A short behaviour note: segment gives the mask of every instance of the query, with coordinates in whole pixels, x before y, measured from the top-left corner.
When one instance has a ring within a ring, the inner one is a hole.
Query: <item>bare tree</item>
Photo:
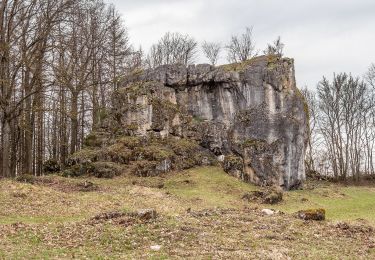
[[[268,44],[267,48],[264,52],[264,54],[269,55],[276,55],[281,57],[283,56],[283,52],[285,45],[281,40],[281,39],[280,35],[273,43],[274,44]]]
[[[319,106],[317,97],[315,92],[310,90],[306,87],[301,91],[305,99],[306,104],[308,108],[308,116],[309,120],[308,125],[309,126],[308,133],[308,137],[306,153],[306,158],[305,162],[307,171],[312,172],[316,171],[316,158],[318,157],[320,150],[320,136],[317,130],[318,126],[319,116]]]
[[[148,67],[153,68],[161,65],[170,64],[178,64],[176,63],[187,65],[193,63],[197,52],[197,48],[198,44],[193,38],[188,35],[183,35],[179,33],[173,33],[167,32],[159,41],[158,43],[152,46],[146,59],[146,63]]]
[[[369,86],[367,90],[367,99],[368,113],[364,116],[363,120],[364,124],[365,137],[364,139],[366,152],[365,161],[365,168],[364,172],[370,175],[375,175],[374,162],[375,135],[375,64],[371,64],[366,74],[365,73],[364,79]]]
[[[0,97],[1,151],[2,166],[0,176],[15,176],[19,154],[22,154],[22,162],[18,167],[26,172],[40,171],[39,167],[32,167],[33,163],[43,160],[43,118],[43,107],[44,101],[43,94],[50,81],[47,76],[46,63],[47,53],[51,46],[50,37],[53,28],[61,18],[63,11],[72,1],[66,0],[55,1],[51,0],[29,0],[21,1],[1,1],[0,24],[0,75],[1,93]]]
[[[114,6],[110,6],[108,10],[108,15],[109,25],[107,29],[108,36],[107,37],[107,45],[106,47],[108,55],[107,61],[108,63],[108,69],[111,76],[110,80],[113,87],[113,91],[117,89],[117,85],[120,77],[124,72],[126,68],[126,58],[134,53],[131,49],[129,42],[128,32],[125,26],[121,16],[116,10]]]
[[[255,50],[255,43],[253,37],[253,27],[247,27],[244,34],[238,35],[233,35],[230,42],[226,47],[226,48],[228,52],[228,58],[227,56],[228,61],[234,63],[239,62],[243,62],[257,55],[257,53]]]
[[[144,52],[141,46],[140,46],[138,50],[134,50],[133,48],[130,48],[128,58],[126,61],[126,67],[130,73],[140,69],[143,69],[145,66]]]
[[[208,60],[209,60],[212,65],[216,65],[216,64],[218,60],[221,49],[222,48],[220,43],[211,42],[207,42],[205,41],[202,45],[202,49],[204,54]]]
[[[365,79],[368,84],[374,88],[375,88],[375,63],[373,63],[369,68],[366,74],[365,75]]]
[[[369,116],[373,107],[367,86],[359,77],[355,78],[345,73],[335,75],[332,83],[325,78],[320,82],[318,87],[319,105],[322,117],[319,123],[319,129],[324,139],[325,145],[328,151],[334,176],[345,180],[349,176],[353,176],[358,180],[362,174],[362,170],[361,166],[364,161],[363,154],[366,153],[366,143],[370,146],[370,141],[368,138],[369,134],[366,130],[366,120]]]
[[[120,21],[120,17],[112,6],[105,4],[103,0],[8,0],[0,2],[0,171],[0,175],[9,177],[24,173],[42,174],[43,162],[51,158],[64,164],[70,149],[71,154],[81,148],[84,136],[95,124],[99,124],[101,111],[107,105],[115,81],[126,71],[128,40],[125,27]]]

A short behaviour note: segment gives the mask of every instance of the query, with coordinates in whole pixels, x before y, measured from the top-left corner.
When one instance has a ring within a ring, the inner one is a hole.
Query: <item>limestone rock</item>
[[[161,246],[159,245],[154,245],[150,246],[150,249],[153,251],[160,251],[161,250]]]
[[[264,198],[264,203],[269,204],[276,204],[282,201],[283,195],[282,191],[276,190],[271,190]]]
[[[265,215],[270,216],[275,214],[275,211],[271,209],[262,209],[262,211],[261,212]]]
[[[186,67],[182,65],[166,65],[152,70],[140,71],[126,78],[113,96],[113,108],[108,119],[112,123],[107,123],[108,130],[120,135],[157,138],[166,140],[179,139],[198,144],[204,150],[209,152],[212,156],[191,153],[187,156],[180,152],[173,151],[171,156],[151,159],[153,171],[161,172],[211,163],[211,158],[223,160],[222,164],[228,173],[245,181],[264,186],[277,186],[287,189],[299,188],[305,178],[304,159],[307,128],[307,111],[305,101],[296,86],[293,60],[274,56],[260,56],[239,64],[233,64],[216,67],[205,64]],[[95,139],[94,145],[103,145]],[[129,156],[123,156],[125,162]]]
[[[155,219],[157,216],[157,212],[153,209],[141,209],[136,212],[136,214],[139,219],[146,220]]]
[[[242,197],[242,199],[250,202],[254,202],[266,204],[276,204],[282,201],[283,195],[283,191],[279,188],[275,187],[271,189],[268,189],[253,191],[249,193],[245,193]]]
[[[323,209],[309,209],[307,210],[302,210],[298,212],[297,213],[298,218],[305,220],[313,220],[320,221],[325,220],[325,210]]]

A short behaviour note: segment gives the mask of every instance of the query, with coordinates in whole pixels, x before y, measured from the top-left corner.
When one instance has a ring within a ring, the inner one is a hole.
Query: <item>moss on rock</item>
[[[111,162],[94,162],[96,163],[92,163],[91,167],[92,167],[90,170],[92,175],[98,178],[112,178],[121,174],[123,170],[123,166],[122,166],[119,164]]]
[[[68,157],[68,164],[71,165],[82,163],[84,163],[88,161],[94,161],[98,160],[101,150],[99,149],[93,149],[85,148],[81,150]]]
[[[37,179],[37,177],[31,174],[21,174],[23,175],[19,175],[14,179],[18,182],[33,184],[36,183]]]
[[[134,166],[133,174],[140,177],[146,177],[153,176],[157,175],[156,170],[157,165],[158,167],[159,162],[153,161],[144,160],[140,160],[135,163],[135,168]]]
[[[161,161],[170,158],[174,157],[174,152],[160,145],[153,144],[142,147],[136,147],[133,153],[134,153],[135,158],[144,159],[152,161]]]
[[[263,140],[259,139],[246,139],[242,144],[242,148],[252,148],[256,150],[264,150],[264,149],[267,144],[267,142]]]
[[[242,172],[243,168],[243,160],[240,156],[232,155],[227,155],[229,156],[225,156],[224,163],[223,162],[224,170],[224,171],[230,174],[235,176],[238,175],[239,172]]]
[[[167,100],[163,100],[159,98],[152,98],[150,102],[152,106],[153,111],[152,118],[152,128],[156,130],[163,130],[165,127],[166,123],[171,122],[172,122],[175,117],[179,111],[178,106],[174,104]]]
[[[87,135],[83,142],[84,146],[89,147],[100,147],[102,144],[102,142],[98,136],[97,133],[93,132],[92,132],[88,135]]]
[[[325,216],[326,212],[325,209],[320,208],[318,209],[310,209],[298,211],[297,214],[298,218],[305,220],[313,220],[320,221],[325,220]]]
[[[217,68],[223,69],[223,70],[228,72],[232,71],[241,72],[245,71],[247,68],[257,62],[261,61],[265,59],[265,56],[256,56],[245,61],[236,63],[222,65]]]
[[[142,138],[134,136],[123,136],[116,141],[122,144],[126,147],[130,149],[133,149],[137,147],[142,146]]]
[[[263,203],[270,204],[276,204],[282,201],[283,197],[283,193],[282,190],[274,189],[275,190],[271,190],[264,198]]]
[[[61,166],[56,160],[50,159],[43,163],[43,172],[46,174],[55,173],[60,171],[61,170]]]
[[[193,140],[185,139],[186,138],[178,139],[171,139],[171,138],[167,141],[169,146],[173,151],[176,155],[190,155],[199,149],[199,147],[198,143],[194,142]]]

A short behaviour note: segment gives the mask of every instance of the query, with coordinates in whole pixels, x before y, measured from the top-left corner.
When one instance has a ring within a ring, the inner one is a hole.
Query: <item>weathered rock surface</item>
[[[275,185],[287,189],[297,188],[305,178],[304,161],[305,144],[307,125],[307,116],[304,100],[296,86],[293,60],[274,56],[261,56],[240,64],[234,64],[215,67],[205,64],[186,67],[182,65],[166,65],[153,70],[135,72],[123,81],[120,88],[113,96],[113,110],[103,127],[105,131],[114,133],[118,136],[150,137],[165,140],[187,140],[213,155],[222,163],[226,172],[245,181],[261,185]],[[168,153],[160,158],[153,158],[157,162],[152,169],[161,172],[170,171],[179,162],[186,161],[197,152],[184,154],[183,148],[180,152],[173,149],[173,155],[169,156]],[[212,163],[211,157],[200,155],[187,165],[197,164],[203,165]],[[142,160],[146,153],[137,154]],[[134,150],[128,155],[134,157]]]
[[[313,220],[320,221],[325,220],[325,213],[326,213],[325,209],[309,209],[307,210],[302,210],[297,212],[297,217],[304,220]]]
[[[271,189],[269,189],[259,190],[244,194],[242,198],[243,199],[250,202],[255,202],[267,204],[276,204],[282,201],[283,197],[283,191],[279,188],[275,187]]]

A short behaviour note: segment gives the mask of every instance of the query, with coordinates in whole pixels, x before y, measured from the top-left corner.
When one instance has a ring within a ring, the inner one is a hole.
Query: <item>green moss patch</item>
[[[222,65],[217,68],[219,68],[229,72],[230,71],[243,72],[247,68],[253,64],[254,64],[257,62],[264,60],[266,58],[263,56],[257,56],[243,62],[241,62],[229,64]]]
[[[89,135],[88,134],[84,140],[84,146],[89,147],[100,147],[102,145],[102,141],[101,140],[95,132],[91,132]]]
[[[263,150],[264,148],[267,144],[267,142],[263,140],[259,139],[246,139],[242,144],[242,148],[253,148],[257,150]]]

